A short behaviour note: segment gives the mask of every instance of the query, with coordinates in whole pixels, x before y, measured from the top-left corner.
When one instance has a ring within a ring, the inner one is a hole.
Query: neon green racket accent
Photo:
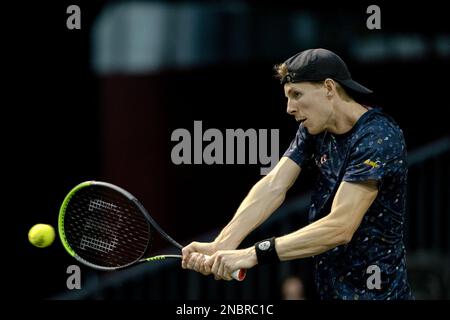
[[[158,255],[160,256],[156,256],[144,259],[144,260],[149,261],[165,260],[166,258],[166,256],[162,255]]]
[[[163,260],[171,258],[175,258],[180,259],[183,257],[180,255],[157,255],[159,256],[148,257],[150,258],[145,258],[139,261],[154,261]]]
[[[71,256],[75,256],[76,254],[75,253],[69,245],[66,238],[64,230],[64,220],[65,214],[68,204],[75,193],[81,189],[90,185],[94,182],[92,181],[88,181],[81,183],[73,188],[65,198],[61,206],[59,211],[58,226],[58,230],[61,241],[63,245],[66,250]]]

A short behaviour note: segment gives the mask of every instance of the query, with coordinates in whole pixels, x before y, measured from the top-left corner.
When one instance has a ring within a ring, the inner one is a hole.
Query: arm
[[[287,157],[283,157],[271,172],[257,183],[255,185],[241,204],[231,221],[228,223],[215,240],[222,247],[230,249],[236,248],[248,234],[264,222],[283,202],[287,192],[299,175],[301,170],[299,166],[293,161]]]
[[[285,198],[286,193],[295,181],[300,173],[301,169],[295,162],[286,157],[282,157],[278,163],[270,173],[257,182],[243,201],[232,219],[223,229],[213,242],[209,243],[205,243],[193,242],[182,249],[183,254],[182,267],[192,269],[208,275],[209,269],[203,269],[204,262],[203,255],[195,255],[194,253],[200,253],[210,255],[214,254],[218,250],[237,248],[241,242],[248,234],[262,223],[281,205]]]
[[[288,260],[306,257],[320,254],[337,246],[348,243],[359,226],[365,213],[377,196],[378,192],[375,182],[356,183],[344,182],[341,183],[333,201],[331,212],[325,217],[295,232],[276,239],[276,248],[280,260]]]
[[[299,230],[284,236],[276,238],[275,245],[280,261],[289,260],[317,255],[338,246],[349,242],[360,224],[364,215],[378,194],[378,190],[375,181],[359,183],[342,182],[335,196],[330,213],[323,218]],[[230,273],[241,268],[248,269],[257,264],[256,252],[254,247],[250,247],[242,250],[222,250],[215,253],[205,264],[211,268],[211,272],[215,274],[216,279],[220,279],[231,280]]]

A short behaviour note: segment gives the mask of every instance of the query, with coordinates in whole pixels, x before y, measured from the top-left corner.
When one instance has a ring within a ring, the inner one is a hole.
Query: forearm
[[[378,192],[375,180],[366,182],[356,183],[342,182],[334,198],[330,214],[315,222],[297,231],[282,237],[276,239],[275,243],[278,255],[281,260],[288,260],[307,257],[320,254],[335,247],[349,242],[359,226],[365,214],[377,196]]]
[[[233,249],[237,248],[244,238],[253,230],[265,221],[284,201],[287,189],[274,186],[271,182],[272,176],[266,176],[255,185],[241,204],[232,219],[221,232],[215,240],[219,247],[219,249]]]
[[[275,243],[278,255],[281,261],[303,258],[320,254],[337,246],[347,243],[351,237],[348,229],[344,227],[343,228],[344,222],[330,217],[325,217],[293,233],[277,238]]]

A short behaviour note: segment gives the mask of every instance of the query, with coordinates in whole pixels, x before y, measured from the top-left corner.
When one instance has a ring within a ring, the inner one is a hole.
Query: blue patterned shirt
[[[407,174],[406,149],[402,131],[394,120],[376,108],[371,108],[361,116],[349,132],[337,136],[328,132],[312,136],[301,124],[293,141],[284,155],[290,158],[303,168],[314,167],[318,169],[318,176],[311,202],[308,221],[313,222],[329,214],[334,196],[342,181],[355,182],[374,180],[378,183],[378,196],[365,214],[361,223],[349,243],[335,248],[314,257],[315,273],[315,280],[319,296],[324,299],[413,299],[407,279],[403,235],[405,217]]]

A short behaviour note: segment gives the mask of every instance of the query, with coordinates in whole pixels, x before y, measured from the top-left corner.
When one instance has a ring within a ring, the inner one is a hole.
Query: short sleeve
[[[308,133],[301,123],[295,137],[292,141],[289,147],[286,151],[283,156],[287,157],[297,163],[300,167],[304,167],[306,164],[306,162],[310,160],[312,156],[313,145],[313,141],[314,137]]]
[[[383,181],[385,177],[405,168],[406,166],[406,153],[404,140],[401,131],[392,129],[386,132],[374,132],[376,131],[367,132],[361,136],[353,146],[350,152],[348,164],[345,171],[343,181],[354,182],[373,180],[379,182]]]

